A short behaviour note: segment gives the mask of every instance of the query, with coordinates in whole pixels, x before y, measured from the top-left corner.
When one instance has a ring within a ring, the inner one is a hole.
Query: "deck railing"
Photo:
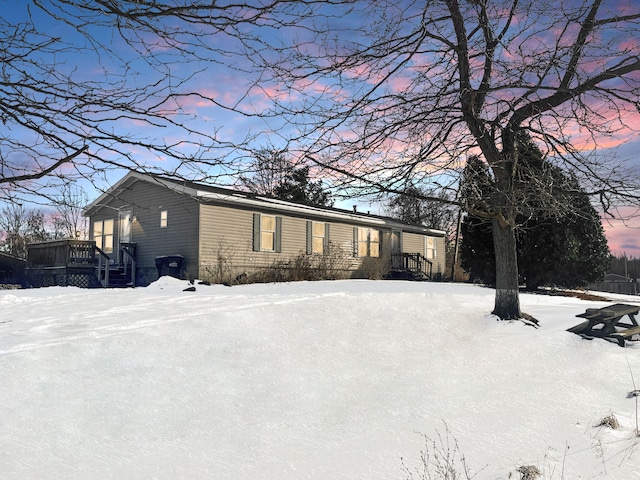
[[[94,251],[98,254],[97,259],[97,275],[99,280],[104,288],[108,288],[109,284],[110,260],[109,256],[98,247],[94,244]]]
[[[392,268],[398,270],[406,270],[416,274],[431,278],[432,274],[433,263],[423,255],[419,253],[405,253],[392,255]]]
[[[101,285],[106,288],[112,286],[112,281],[122,285],[122,272],[129,285],[135,286],[136,280],[136,243],[120,243],[120,265],[114,262],[114,258],[97,246],[94,241],[66,239],[28,244],[27,270],[34,286],[62,285],[91,286],[97,286]],[[110,276],[110,269],[119,269],[119,278]]]
[[[78,284],[77,286],[90,286],[97,279],[104,288],[110,287],[110,270],[113,266],[113,261],[110,256],[96,245],[94,241],[69,239],[61,239],[29,244],[27,248],[27,270],[36,286],[57,285],[61,284],[65,285]],[[135,243],[121,244],[122,261],[126,274],[130,276],[131,282],[135,287],[136,265]]]
[[[95,242],[83,240],[63,239],[29,244],[27,259],[29,268],[45,268],[75,266],[93,266],[95,262],[95,251],[94,253]]]

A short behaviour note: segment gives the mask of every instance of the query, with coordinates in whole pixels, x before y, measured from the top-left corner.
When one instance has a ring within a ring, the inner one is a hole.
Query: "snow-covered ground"
[[[0,479],[386,479],[405,479],[420,466],[426,437],[458,445],[476,479],[519,479],[518,466],[535,465],[550,479],[640,479],[640,441],[636,436],[636,398],[627,396],[640,382],[640,344],[623,348],[602,340],[587,341],[564,330],[580,322],[574,315],[610,303],[537,295],[521,295],[523,310],[541,321],[538,330],[519,322],[498,322],[491,314],[494,291],[479,286],[435,283],[348,281],[252,285],[232,287],[197,285],[196,292],[184,292],[187,282],[165,277],[148,287],[125,290],[86,290],[56,287],[30,290],[0,291]],[[617,417],[622,430],[594,426],[611,413]],[[622,301],[640,303],[640,297],[627,297]]]

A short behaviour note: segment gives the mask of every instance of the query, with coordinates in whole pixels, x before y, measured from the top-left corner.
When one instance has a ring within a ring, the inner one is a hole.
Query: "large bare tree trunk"
[[[521,318],[519,298],[519,290],[516,241],[515,236],[515,228],[512,222],[508,222],[499,217],[494,217],[492,222],[493,238],[495,252],[496,266],[496,286],[495,307],[493,313],[503,320]]]

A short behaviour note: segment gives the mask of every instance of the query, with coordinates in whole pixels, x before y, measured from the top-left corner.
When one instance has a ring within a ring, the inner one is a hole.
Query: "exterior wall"
[[[285,216],[270,212],[268,214],[282,217],[281,234],[281,252],[253,251],[253,214],[258,212],[254,210],[245,210],[221,206],[203,204],[200,208],[200,265],[199,274],[201,278],[207,278],[213,275],[232,277],[245,273],[250,273],[270,265],[277,261],[286,260],[306,251],[306,219]]]
[[[419,253],[423,255],[425,254],[424,247],[424,236],[419,234],[403,232],[402,237],[402,249],[403,253]]]
[[[231,281],[239,275],[253,273],[278,262],[285,262],[307,252],[307,218],[275,212],[262,212],[255,210],[247,210],[217,205],[201,204],[200,209],[200,247],[199,256],[200,260],[199,277],[213,281]],[[318,218],[313,220],[329,224],[329,242],[334,256],[340,259],[339,268],[347,277],[365,277],[369,275],[368,271],[362,269],[364,258],[355,257],[353,253],[354,229],[357,225],[339,222],[329,222],[324,219]],[[253,216],[257,212],[281,217],[281,252],[253,251]],[[381,229],[381,256],[390,253],[390,230]]]
[[[232,205],[226,204],[224,195],[218,198],[196,199],[192,188],[187,190],[191,194],[182,194],[162,185],[134,176],[116,185],[113,197],[101,197],[100,202],[91,207],[90,234],[93,240],[94,221],[114,220],[113,261],[118,262],[119,229],[120,212],[130,212],[130,242],[137,244],[137,284],[146,285],[157,278],[155,257],[179,255],[185,258],[181,274],[183,278],[198,278],[214,282],[233,281],[240,275],[255,273],[277,264],[284,264],[307,252],[308,246],[307,234],[309,221],[323,222],[328,228],[328,238],[325,230],[324,247],[331,255],[315,255],[310,258],[312,264],[328,265],[332,276],[379,278],[391,268],[391,260],[394,232],[401,232],[402,252],[426,254],[425,234],[404,232],[399,225],[393,227],[384,225],[379,218],[344,214],[334,214],[312,209],[306,210],[285,205],[251,202],[244,202]],[[354,231],[357,226],[380,231],[379,257],[360,257],[355,254]],[[261,237],[258,223],[254,226],[258,214],[275,216],[277,235],[273,251],[254,251],[254,242]],[[433,237],[436,246],[433,273],[444,272],[444,238]],[[165,210],[168,214],[166,227],[161,227],[161,214]],[[325,214],[334,216],[328,220]]]
[[[118,198],[108,201],[106,206],[90,218],[90,239],[93,239],[94,221],[114,219],[114,249],[113,260],[117,261],[117,251],[120,240],[119,211],[130,210],[132,215],[130,242],[137,244],[137,256],[138,284],[145,285],[158,278],[155,260],[156,256],[182,255],[184,259],[182,275],[189,278],[195,278],[198,272],[197,267],[199,263],[197,246],[198,238],[198,203],[191,197],[177,193],[161,186],[142,181],[138,181],[130,188],[118,194]],[[160,211],[168,211],[167,225],[164,229],[160,227]]]
[[[433,237],[435,245],[435,258],[429,258],[425,246],[425,239],[427,236],[420,234],[407,232],[403,232],[402,239],[402,245],[403,253],[420,253],[429,259],[433,264],[432,273],[434,277],[439,274],[444,276],[446,267],[446,249],[444,237]]]

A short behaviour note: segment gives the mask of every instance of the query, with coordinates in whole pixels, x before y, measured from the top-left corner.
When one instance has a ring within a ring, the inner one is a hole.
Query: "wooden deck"
[[[63,239],[29,244],[28,248],[26,273],[30,285],[34,287],[55,286],[75,286],[86,288],[114,286],[111,271],[121,269],[119,265],[115,265],[111,257],[96,246],[95,242],[86,240]],[[135,286],[135,244],[123,244],[121,247],[127,260],[124,266],[124,272],[128,277],[127,286]]]

